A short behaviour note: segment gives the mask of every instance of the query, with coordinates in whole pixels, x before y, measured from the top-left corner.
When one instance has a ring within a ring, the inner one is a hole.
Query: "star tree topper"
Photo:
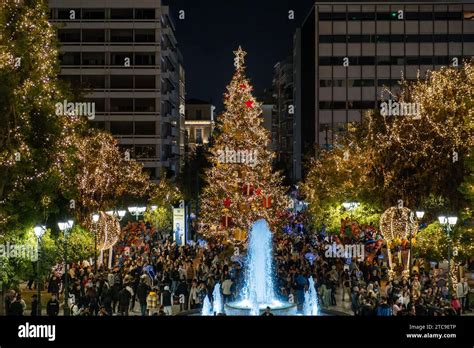
[[[237,69],[241,69],[243,66],[245,62],[244,58],[247,53],[246,52],[242,50],[241,46],[239,46],[238,50],[233,52],[235,55],[234,61],[234,65],[236,68]]]

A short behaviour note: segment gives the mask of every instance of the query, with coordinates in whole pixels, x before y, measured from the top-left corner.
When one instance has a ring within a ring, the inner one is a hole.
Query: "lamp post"
[[[146,207],[142,207],[132,206],[133,207],[129,207],[128,209],[131,215],[136,217],[137,222],[138,221],[138,217],[143,214],[146,210]]]
[[[97,274],[97,222],[98,222],[100,217],[99,214],[93,214],[92,217],[92,219],[94,223],[94,274]]]
[[[58,222],[58,226],[60,230],[64,233],[64,239],[65,237],[64,246],[65,269],[64,292],[64,315],[69,316],[70,314],[68,302],[69,296],[68,266],[67,253],[67,245],[69,234],[73,226],[74,222],[73,220],[69,220],[66,222]]]
[[[154,215],[154,216],[155,233],[159,232],[157,230],[157,220],[156,213]],[[158,208],[158,206],[156,205],[151,205],[151,207],[150,207],[152,212],[155,212]]]
[[[413,257],[412,248],[413,228],[410,228],[409,243],[409,250],[410,252],[409,257],[409,271],[410,277],[412,274],[412,261]],[[425,211],[416,211],[416,213],[415,213],[418,221],[418,225],[419,227],[419,222],[423,217],[425,213],[423,212]]]
[[[350,217],[352,221],[352,211],[356,209],[360,204],[359,202],[344,202],[342,204],[345,209],[346,210],[350,212]]]
[[[444,230],[448,237],[448,299],[451,299],[452,284],[452,280],[450,272],[451,268],[451,254],[452,238],[451,234],[453,226],[455,226],[457,222],[457,217],[453,216],[448,217],[444,216],[439,216],[438,219],[440,224],[443,226]]]
[[[38,300],[37,309],[37,316],[41,316],[41,289],[40,282],[41,284],[40,267],[40,246],[42,237],[44,234],[46,229],[45,226],[37,226],[35,227],[34,228],[34,233],[37,238],[37,270],[36,268],[37,274],[37,302]]]

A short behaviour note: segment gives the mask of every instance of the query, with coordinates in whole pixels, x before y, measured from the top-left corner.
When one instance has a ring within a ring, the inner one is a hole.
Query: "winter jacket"
[[[170,291],[166,290],[161,294],[161,304],[166,307],[171,306],[172,306],[172,295]]]
[[[120,306],[129,306],[132,295],[130,291],[125,288],[123,288],[119,293],[119,302]]]
[[[382,304],[377,307],[377,316],[392,316],[392,308],[387,304]]]
[[[10,309],[10,315],[15,316],[23,316],[23,306],[21,302],[19,301],[15,301],[11,304]]]
[[[59,308],[60,306],[58,300],[49,300],[47,304],[47,312],[48,316],[57,316],[59,313]]]
[[[137,290],[137,296],[140,303],[141,304],[145,304],[147,300],[147,296],[150,290],[148,284],[144,283],[146,282],[142,282],[138,285]]]

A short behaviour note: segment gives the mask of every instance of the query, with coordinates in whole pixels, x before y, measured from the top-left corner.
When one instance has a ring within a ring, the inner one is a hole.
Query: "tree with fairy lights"
[[[58,209],[57,201],[58,197],[59,174],[55,162],[58,153],[64,150],[65,145],[62,141],[63,132],[66,127],[71,127],[71,123],[66,116],[55,114],[55,104],[63,100],[65,93],[58,82],[57,75],[59,70],[56,32],[48,20],[48,9],[46,0],[28,1],[4,0],[1,5],[0,18],[0,186],[0,236],[7,232],[22,231],[41,221],[45,221],[49,213]]]
[[[465,165],[468,171],[465,176],[463,181],[458,190],[463,194],[464,198],[471,204],[468,204],[466,209],[464,212],[467,218],[474,218],[474,147],[471,147],[469,152],[465,159]]]
[[[235,53],[234,65],[235,72],[224,96],[224,103],[226,110],[220,117],[214,144],[210,149],[210,160],[213,166],[205,173],[208,185],[204,190],[202,198],[202,206],[200,221],[200,233],[209,238],[214,238],[222,241],[237,242],[244,239],[247,231],[251,224],[260,218],[266,219],[275,233],[280,219],[286,207],[287,203],[281,175],[272,171],[272,163],[274,155],[268,148],[270,139],[268,131],[262,126],[261,106],[252,95],[252,88],[245,74],[244,58],[247,53],[240,48]]]
[[[369,112],[361,126],[364,130],[364,136],[360,138],[361,146],[367,149],[373,163],[368,175],[379,188],[384,200],[385,206],[393,205],[398,199],[402,199],[407,207],[425,206],[424,201],[431,196],[444,197],[448,202],[450,210],[458,210],[466,204],[458,189],[466,174],[465,159],[474,143],[474,133],[471,125],[474,114],[473,104],[474,92],[474,62],[465,61],[460,67],[447,67],[428,73],[425,79],[413,82],[401,81],[401,95],[393,97],[400,103],[417,104],[419,111],[417,117],[403,116],[383,116],[378,112]]]
[[[401,93],[397,96],[391,96],[399,103],[417,103],[419,111],[417,117],[407,116],[383,116],[379,110],[371,110],[363,115],[362,122],[348,129],[348,134],[334,145],[334,151],[321,151],[311,164],[309,172],[303,185],[303,190],[312,210],[320,213],[324,211],[324,203],[333,200],[339,201],[351,199],[367,202],[384,209],[394,205],[401,199],[407,207],[425,207],[430,199],[440,197],[446,202],[444,209],[457,211],[469,205],[466,201],[471,191],[471,172],[468,167],[470,150],[474,145],[474,134],[472,124],[474,117],[473,99],[474,95],[474,64],[466,60],[463,65],[457,68],[452,67],[430,72],[424,80],[420,79],[414,82],[401,81]]]
[[[150,185],[150,190],[149,209],[146,210],[144,214],[144,221],[151,223],[155,230],[161,233],[172,231],[173,213],[173,206],[179,204],[179,201],[183,199],[183,195],[175,183],[169,179],[164,175],[162,175],[158,184],[152,183]]]
[[[88,225],[88,220],[92,213],[108,210],[116,206],[123,197],[139,197],[144,196],[148,193],[149,185],[149,175],[143,171],[143,165],[128,157],[120,151],[116,141],[111,134],[102,131],[90,130],[88,134],[71,140],[75,147],[74,160],[69,162],[66,158],[61,158],[64,172],[76,173],[74,176],[64,176],[61,187],[66,193],[76,201],[76,215],[79,221],[84,222]]]

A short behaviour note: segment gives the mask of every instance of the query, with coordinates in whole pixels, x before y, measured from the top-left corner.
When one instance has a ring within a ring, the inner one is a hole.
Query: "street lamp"
[[[118,210],[117,213],[118,213],[118,217],[119,221],[121,221],[125,215],[126,214],[126,210]]]
[[[360,204],[359,202],[344,202],[342,204],[345,209],[346,210],[350,212],[350,217],[352,220],[352,211],[356,209]]]
[[[126,210],[108,210],[110,211],[106,211],[106,215],[107,214],[118,219],[120,221],[122,220],[126,213]]]
[[[157,225],[157,218],[156,214],[154,214],[154,218],[155,232],[155,236],[158,236]],[[156,205],[152,205],[150,206],[151,210],[151,211],[155,212],[158,208],[158,206]]]
[[[444,230],[448,237],[448,292],[448,298],[451,299],[452,284],[452,280],[450,272],[451,270],[451,255],[452,239],[451,237],[452,227],[456,225],[458,217],[452,216],[448,217],[444,216],[439,216],[438,219],[440,224],[443,226]]]
[[[128,209],[132,216],[135,216],[137,221],[138,221],[138,217],[146,211],[146,207],[142,207],[132,206],[133,207],[129,207]]]
[[[350,211],[355,209],[361,204],[357,202],[345,202],[343,203],[342,204],[345,209]]]
[[[69,220],[66,222],[58,222],[58,226],[59,228],[64,234],[65,241],[64,242],[64,248],[65,268],[64,273],[65,277],[64,284],[64,314],[65,316],[69,316],[70,314],[68,302],[69,296],[68,269],[67,250],[67,243],[69,235],[70,232],[74,224],[74,220]]]
[[[40,282],[41,284],[40,267],[40,245],[42,237],[44,234],[46,229],[45,226],[38,226],[34,227],[34,233],[37,238],[37,298],[38,296],[37,302],[38,300],[37,309],[37,316],[41,316],[41,289]]]

